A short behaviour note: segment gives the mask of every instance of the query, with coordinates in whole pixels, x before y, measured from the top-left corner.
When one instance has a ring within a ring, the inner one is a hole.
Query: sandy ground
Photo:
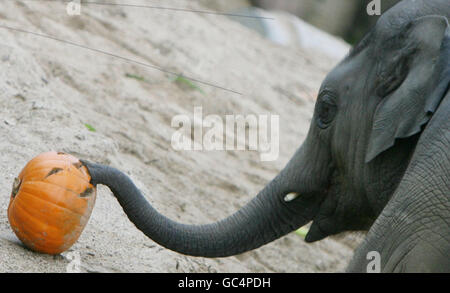
[[[249,201],[285,164],[304,139],[310,122],[316,93],[324,76],[339,61],[310,51],[277,46],[225,16],[110,6],[84,6],[80,16],[67,16],[64,4],[34,1],[0,1],[0,25],[52,36],[108,52],[220,86],[242,95],[196,82],[199,90],[173,80],[173,75],[94,51],[73,46],[27,33],[0,28],[0,184],[3,188],[0,197],[0,272],[65,272],[69,262],[67,255],[51,256],[31,252],[21,246],[9,226],[6,212],[13,180],[29,159],[42,152],[56,150],[117,167],[129,174],[155,207],[170,218],[186,223],[207,223],[227,216]],[[210,259],[188,257],[166,250],[147,238],[130,223],[117,202],[106,187],[99,187],[97,201],[91,219],[79,240],[69,251],[79,253],[83,271],[94,272],[336,272],[344,270],[359,237],[352,235],[335,237],[313,244],[306,244],[300,236],[292,234],[254,251],[230,258]],[[172,118],[179,114],[193,115],[194,107],[202,106],[204,114],[271,114],[280,116],[280,154],[277,161],[261,162],[257,151],[175,151],[171,145],[171,138],[176,129],[170,126]],[[204,8],[192,1],[172,1],[171,7]],[[96,132],[87,129],[86,122],[94,127]]]

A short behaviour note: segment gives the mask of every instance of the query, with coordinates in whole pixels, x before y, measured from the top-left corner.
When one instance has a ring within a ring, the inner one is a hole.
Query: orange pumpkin
[[[91,178],[86,167],[74,156],[63,153],[49,152],[39,155],[30,161],[15,180],[8,209],[9,222],[17,237],[29,248],[36,251],[49,254],[58,254],[68,249],[77,241],[89,219],[96,199],[96,189],[90,182]]]

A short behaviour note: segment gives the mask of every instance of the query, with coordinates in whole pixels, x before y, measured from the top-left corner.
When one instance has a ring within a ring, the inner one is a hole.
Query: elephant
[[[450,272],[450,121],[450,59],[450,7],[447,0],[404,0],[383,14],[372,29],[325,78],[319,92],[307,137],[284,168],[247,204],[230,216],[214,223],[199,225],[187,225],[176,222],[162,215],[151,206],[129,177],[115,168],[83,160],[83,164],[87,167],[94,185],[103,184],[109,187],[131,222],[149,238],[167,248],[186,255],[208,257],[226,257],[251,251],[312,222],[304,241],[313,242],[344,231],[368,230],[365,240],[357,249],[347,269],[348,272],[368,272],[368,253],[378,252],[381,272]]]

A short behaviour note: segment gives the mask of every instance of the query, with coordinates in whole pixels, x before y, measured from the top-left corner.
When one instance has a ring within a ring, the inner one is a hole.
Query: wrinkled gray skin
[[[211,257],[225,257],[249,251],[274,240],[312,221],[312,226],[306,237],[308,243],[348,230],[370,230],[364,242],[357,250],[348,268],[349,272],[366,272],[369,261],[365,258],[370,250],[380,252],[381,272],[450,272],[450,266],[450,94],[448,90],[450,74],[450,31],[449,27],[450,7],[448,0],[413,0],[402,2],[384,14],[375,27],[326,78],[321,87],[309,133],[305,141],[284,169],[248,204],[233,215],[216,223],[197,226],[179,224],[165,217],[152,208],[128,177],[116,169],[86,162],[94,184],[104,184],[110,187],[132,222],[151,239],[170,249],[189,255]],[[287,202],[285,196],[294,191],[299,197]]]

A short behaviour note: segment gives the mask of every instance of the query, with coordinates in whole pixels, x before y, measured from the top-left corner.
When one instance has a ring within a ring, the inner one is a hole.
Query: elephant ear
[[[425,16],[411,22],[402,29],[402,33],[389,40],[392,44],[388,52],[383,53],[383,61],[377,70],[376,92],[379,97],[383,98],[379,104],[373,116],[373,123],[365,160],[367,164],[381,153],[394,145],[396,139],[409,137],[422,131],[422,127],[430,120],[448,90],[450,78],[450,30],[448,21],[445,17],[437,16]]]

